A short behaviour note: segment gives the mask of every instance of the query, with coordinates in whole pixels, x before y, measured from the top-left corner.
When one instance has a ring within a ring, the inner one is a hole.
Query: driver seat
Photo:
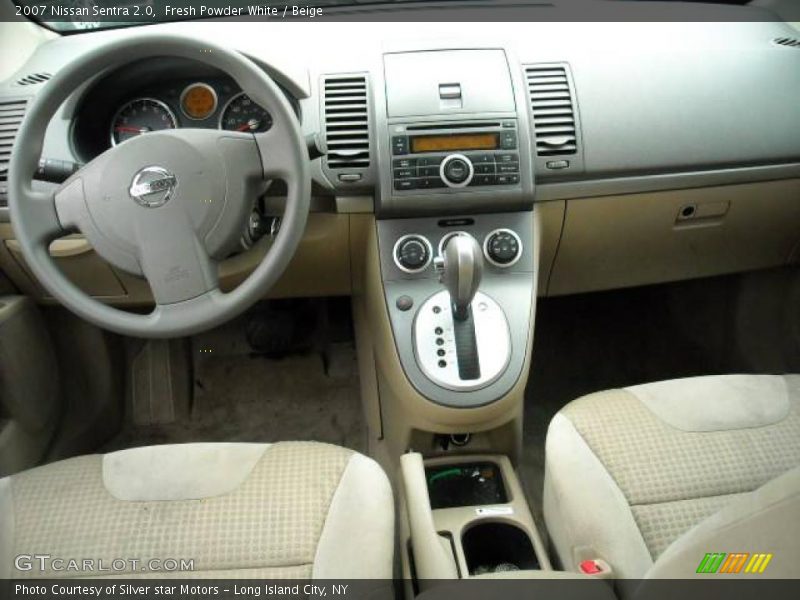
[[[313,442],[284,442],[275,444],[199,443],[142,447],[100,455],[88,455],[60,461],[0,479],[0,578],[42,578],[111,575],[130,577],[140,576],[308,579],[391,579],[393,571],[394,514],[392,489],[384,472],[374,461],[349,449]],[[93,570],[75,572],[68,560],[94,559]],[[193,560],[193,570],[163,572],[182,560]],[[110,571],[98,572],[100,559]],[[35,558],[36,554],[50,556],[45,562]]]

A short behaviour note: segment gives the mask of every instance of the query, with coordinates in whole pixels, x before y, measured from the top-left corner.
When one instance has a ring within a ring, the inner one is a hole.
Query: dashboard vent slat
[[[21,78],[16,81],[16,85],[21,86],[36,85],[47,81],[53,76],[49,73],[45,72],[38,72],[29,74]]]
[[[533,65],[526,67],[525,72],[532,112],[537,155],[545,157],[553,156],[572,155],[578,152],[578,134],[575,104],[566,67],[558,65]]]
[[[788,37],[782,37],[776,38],[773,41],[774,44],[783,46],[796,48],[800,48],[800,39],[796,38]]]
[[[370,166],[370,140],[367,79],[364,75],[353,76],[349,75],[335,76],[325,76],[323,81],[324,103],[325,136],[327,148],[326,162],[330,169],[366,168]]]
[[[7,173],[9,164],[11,157],[11,149],[20,125],[23,119],[27,102],[26,100],[20,100],[18,101],[8,101],[0,102],[0,207],[7,207]]]

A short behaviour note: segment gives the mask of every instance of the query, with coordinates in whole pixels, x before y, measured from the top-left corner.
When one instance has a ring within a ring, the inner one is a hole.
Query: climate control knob
[[[430,264],[432,257],[432,248],[430,243],[424,236],[416,234],[411,234],[401,237],[396,243],[394,249],[394,260],[397,266],[402,270],[409,273],[415,273],[423,270]]]
[[[484,255],[489,262],[499,267],[508,267],[516,263],[520,258],[522,254],[522,243],[520,238],[513,230],[507,229],[497,229],[488,234],[484,242]]]
[[[470,182],[474,174],[474,169],[471,161],[466,156],[459,154],[452,154],[444,158],[440,166],[440,175],[442,180],[450,187],[466,187]]]

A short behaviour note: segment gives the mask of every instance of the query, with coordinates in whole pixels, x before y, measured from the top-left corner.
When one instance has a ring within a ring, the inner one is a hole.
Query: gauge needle
[[[141,134],[142,133],[146,133],[150,129],[145,127],[141,128],[126,126],[117,126],[114,131],[121,132],[125,132]]]
[[[251,119],[245,124],[238,127],[236,131],[242,131],[242,132],[255,129],[259,126],[259,121],[255,119]]]

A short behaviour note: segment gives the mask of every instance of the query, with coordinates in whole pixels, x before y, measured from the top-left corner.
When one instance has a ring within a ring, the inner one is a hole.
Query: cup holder
[[[524,530],[517,526],[503,522],[482,522],[472,526],[462,534],[462,547],[470,575],[478,575],[492,573],[525,570],[536,570],[541,568],[529,536]]]

